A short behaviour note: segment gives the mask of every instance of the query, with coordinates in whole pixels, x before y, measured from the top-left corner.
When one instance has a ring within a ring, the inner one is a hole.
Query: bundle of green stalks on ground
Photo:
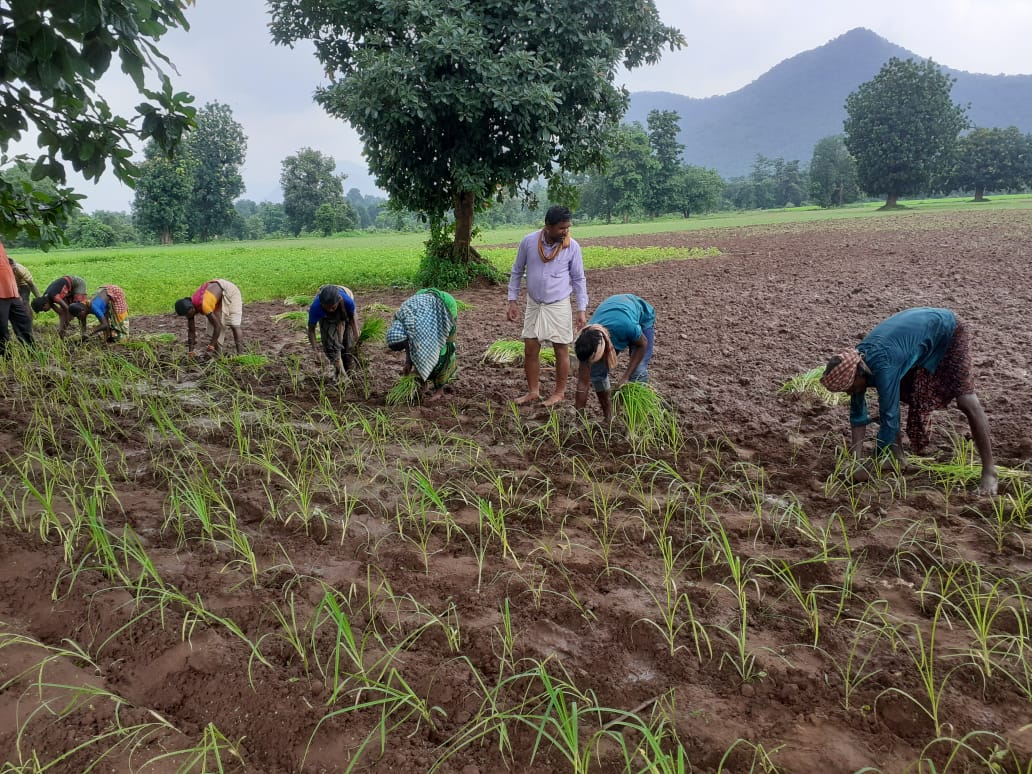
[[[364,319],[356,344],[357,348],[367,343],[384,341],[386,332],[386,322],[382,317],[369,316]]]
[[[304,310],[294,310],[274,315],[272,319],[277,322],[286,320],[291,322],[296,327],[303,328],[307,326],[308,312]]]
[[[482,362],[490,364],[503,365],[518,365],[523,363],[524,357],[524,342],[516,340],[499,340],[492,343],[488,348],[482,358]],[[556,361],[555,349],[543,348],[540,352],[540,360],[548,365],[554,365]]]
[[[779,387],[779,393],[812,395],[827,405],[837,405],[845,402],[848,396],[843,393],[832,393],[820,384],[820,379],[825,370],[825,366],[819,366],[807,372],[795,375]]]
[[[408,374],[399,378],[397,382],[391,387],[386,396],[385,401],[388,406],[404,406],[413,405],[418,402],[420,391],[420,384],[416,374]]]

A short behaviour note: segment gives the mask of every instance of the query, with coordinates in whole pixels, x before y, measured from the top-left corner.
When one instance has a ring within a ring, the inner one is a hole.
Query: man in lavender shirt
[[[574,333],[586,325],[587,291],[581,248],[570,236],[571,212],[567,207],[556,205],[548,208],[543,229],[527,235],[520,243],[509,281],[507,318],[511,323],[519,320],[518,298],[524,274],[527,281],[527,300],[522,335],[525,347],[524,366],[528,387],[527,393],[515,400],[516,404],[522,405],[539,398],[540,344],[552,344],[556,358],[556,383],[552,395],[542,404],[550,407],[563,400],[570,368],[569,347],[574,338]],[[576,321],[571,301],[571,294],[576,305]]]

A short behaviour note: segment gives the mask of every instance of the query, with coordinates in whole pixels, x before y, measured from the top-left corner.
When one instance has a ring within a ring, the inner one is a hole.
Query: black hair
[[[82,318],[86,316],[88,310],[85,304],[78,302],[74,302],[68,305],[69,314],[73,317],[78,318]]]
[[[324,307],[335,306],[340,300],[340,291],[335,285],[326,285],[321,288],[318,297],[319,304]]]
[[[582,331],[575,342],[574,348],[577,359],[581,362],[588,362],[597,349],[599,344],[602,340],[602,332],[592,329]]]
[[[174,308],[176,315],[185,316],[195,307],[190,297],[186,297],[179,299],[175,302]]]
[[[552,226],[564,222],[571,221],[572,217],[571,211],[568,207],[561,205],[552,205],[547,211],[545,217],[545,224]]]
[[[43,312],[49,303],[49,299],[45,296],[38,296],[32,300],[30,305],[34,312]]]
[[[391,342],[387,344],[388,348],[392,351],[402,351],[407,349],[408,343],[408,339],[401,339],[403,340]]]

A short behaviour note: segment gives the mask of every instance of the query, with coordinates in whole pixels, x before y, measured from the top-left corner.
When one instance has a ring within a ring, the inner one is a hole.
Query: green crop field
[[[232,280],[242,288],[246,302],[312,294],[322,283],[342,283],[354,288],[414,286],[426,234],[365,233],[343,237],[295,239],[97,249],[58,249],[47,252],[10,251],[33,272],[40,288],[64,273],[83,276],[91,289],[102,284],[118,284],[126,290],[132,313],[158,313],[170,310],[175,299],[192,293],[202,282],[219,276]],[[684,219],[659,219],[643,223],[575,225],[576,237],[583,239],[762,225],[782,225],[849,218],[867,218],[873,226],[887,218],[905,217],[908,213],[972,208],[1032,209],[1032,196],[995,196],[991,202],[975,205],[963,198],[909,201],[904,209],[881,213],[878,202],[831,210],[809,207],[736,213],[721,213]],[[643,247],[639,248],[586,246],[583,255],[588,269],[696,257],[716,252],[706,248]],[[528,232],[526,227],[484,231],[475,244],[479,251],[503,272],[508,270],[514,257],[514,245]]]

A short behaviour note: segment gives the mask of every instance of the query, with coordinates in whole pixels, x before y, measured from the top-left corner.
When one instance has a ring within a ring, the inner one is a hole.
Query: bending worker
[[[222,351],[226,327],[232,331],[237,354],[242,352],[241,326],[242,318],[242,296],[238,287],[230,281],[223,279],[215,279],[201,285],[191,297],[185,297],[175,301],[175,313],[188,319],[188,351],[191,356],[195,355],[195,338],[194,316],[199,313],[207,318],[210,341],[206,348],[209,353],[218,353]]]
[[[901,311],[876,326],[857,346],[831,357],[820,382],[830,391],[850,394],[851,451],[857,455],[861,454],[867,425],[872,421],[868,414],[865,392],[872,385],[877,391],[880,416],[876,453],[891,452],[901,462],[905,461],[900,440],[900,402],[909,405],[906,432],[914,452],[919,452],[930,442],[929,421],[932,411],[946,407],[953,399],[966,417],[982,463],[979,493],[993,495],[997,493],[998,477],[994,462],[988,425],[981,403],[974,391],[969,328],[949,309],[918,307]],[[861,469],[856,479],[863,480],[868,474]]]
[[[334,380],[339,379],[349,368],[349,357],[353,357],[352,350],[358,340],[358,331],[356,319],[356,307],[353,294],[347,287],[333,285],[323,285],[310,305],[308,320],[308,340],[319,358],[319,349],[315,340],[315,328],[319,326],[322,350],[334,369]]]
[[[455,378],[456,370],[456,338],[458,308],[455,299],[449,294],[434,287],[420,291],[403,302],[396,313],[386,334],[386,345],[393,351],[406,351],[406,361],[402,374],[410,374],[414,368],[422,384],[433,383],[434,391],[426,400],[432,402],[443,396],[444,386]]]
[[[654,342],[655,310],[651,305],[639,297],[630,293],[610,296],[601,303],[577,338],[574,349],[579,363],[575,400],[575,409],[583,409],[587,402],[589,382],[594,389],[606,420],[612,419],[611,390],[628,381],[648,382],[647,366],[653,354]],[[618,352],[629,350],[629,362],[622,376],[612,385],[608,374],[617,366]]]

